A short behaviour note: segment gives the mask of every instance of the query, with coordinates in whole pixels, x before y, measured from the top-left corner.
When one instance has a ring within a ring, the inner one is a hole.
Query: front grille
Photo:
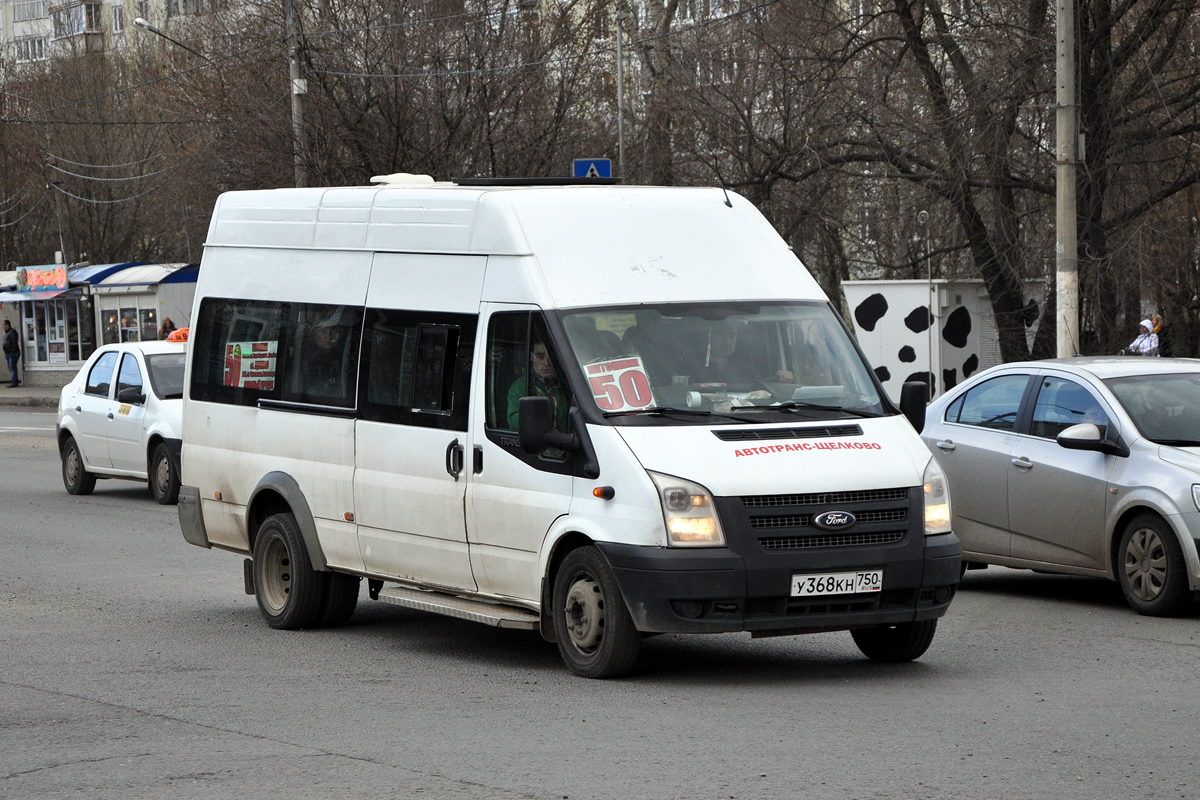
[[[803,536],[765,537],[759,539],[760,546],[767,550],[785,550],[882,545],[900,542],[904,536],[904,531],[888,531],[873,533],[846,533]]]
[[[751,516],[750,521],[752,529],[771,529],[801,527],[808,527],[813,514],[794,514],[792,515],[760,516]],[[907,509],[889,509],[878,511],[855,512],[856,524],[884,522],[901,522],[907,518]]]
[[[729,430],[714,430],[713,434],[720,440],[733,442],[790,439],[835,438],[862,435],[861,425],[846,425],[787,428],[741,428]]]
[[[761,508],[797,505],[823,505],[906,500],[908,490],[904,488],[840,492],[776,495],[742,496],[740,500],[745,508]]]

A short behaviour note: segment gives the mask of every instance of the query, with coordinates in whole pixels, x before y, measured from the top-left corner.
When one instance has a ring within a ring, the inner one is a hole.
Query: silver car
[[[1164,616],[1186,612],[1200,595],[1200,360],[1127,357],[1095,357],[1012,363],[990,369],[945,393],[929,406],[922,437],[945,471],[954,501],[952,527],[962,542],[964,567],[992,564],[1050,572],[1104,577],[1118,582],[1130,606],[1142,614]]]
[[[96,350],[71,382],[60,391],[57,432],[64,487],[72,495],[90,495],[98,478],[120,478],[147,481],[152,495],[161,504],[176,504],[180,486],[179,473],[182,429],[182,390],[187,343],[150,341],[106,345]]]

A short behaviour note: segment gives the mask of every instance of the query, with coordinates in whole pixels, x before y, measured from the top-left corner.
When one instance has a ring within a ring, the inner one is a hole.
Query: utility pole
[[[623,37],[622,24],[625,14],[623,7],[616,13],[616,44],[617,66],[617,101],[618,123],[618,166],[620,179],[624,183],[626,176],[624,138],[624,76]]]
[[[306,82],[300,75],[300,47],[297,20],[294,0],[286,0],[286,17],[288,44],[293,136],[293,150],[296,187],[306,187],[306,178],[303,153],[304,133],[302,97],[307,93]]]
[[[1057,76],[1056,111],[1056,289],[1057,311],[1057,357],[1069,357],[1079,353],[1078,256],[1077,235],[1077,172],[1078,120],[1076,100],[1075,21],[1075,0],[1057,0],[1056,67]]]

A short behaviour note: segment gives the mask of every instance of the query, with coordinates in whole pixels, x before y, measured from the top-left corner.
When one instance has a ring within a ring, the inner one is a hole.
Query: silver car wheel
[[[1148,602],[1155,600],[1162,592],[1166,583],[1168,559],[1164,544],[1157,531],[1150,528],[1142,527],[1134,531],[1124,552],[1124,568],[1127,582],[1132,592],[1138,599]]]

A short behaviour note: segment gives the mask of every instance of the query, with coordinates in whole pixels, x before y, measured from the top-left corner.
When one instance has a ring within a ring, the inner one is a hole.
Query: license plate
[[[853,572],[793,575],[792,579],[791,596],[803,597],[812,596],[880,592],[882,587],[883,570],[868,570]]]

